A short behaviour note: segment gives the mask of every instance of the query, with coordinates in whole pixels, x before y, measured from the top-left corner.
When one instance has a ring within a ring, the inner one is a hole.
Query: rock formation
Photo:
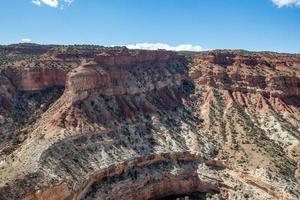
[[[28,200],[43,199],[158,199],[172,196],[176,197],[197,195],[204,199],[300,199],[299,173],[300,155],[299,141],[300,133],[300,76],[299,71],[300,59],[299,55],[220,50],[187,55],[166,51],[147,51],[129,50],[123,47],[107,48],[92,46],[24,46],[0,47],[3,57],[0,67],[0,129],[1,133],[0,152],[0,199],[24,199]]]

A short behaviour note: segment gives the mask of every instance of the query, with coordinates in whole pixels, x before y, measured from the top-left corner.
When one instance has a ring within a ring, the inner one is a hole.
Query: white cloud
[[[37,4],[35,5],[41,6],[41,4],[45,4],[51,7],[56,8],[57,8],[59,4],[67,4],[69,5],[75,1],[73,0],[32,0],[32,3]]]
[[[21,42],[26,43],[32,42],[31,41],[31,40],[32,39],[25,38],[21,39]]]
[[[300,7],[300,0],[272,0],[273,3],[280,8],[286,6],[296,6]]]
[[[200,46],[194,46],[190,44],[183,44],[176,46],[171,46],[167,44],[161,43],[138,43],[136,44],[132,44],[126,45],[127,48],[132,49],[138,49],[153,50],[162,49],[174,51],[203,51],[204,49]]]
[[[57,7],[58,5],[58,0],[32,0],[32,4],[33,3],[39,6],[43,3],[49,6],[53,7]]]
[[[33,3],[39,6],[41,5],[41,2],[38,0],[32,0],[32,4]]]
[[[74,2],[74,0],[64,0],[65,3],[70,4]]]

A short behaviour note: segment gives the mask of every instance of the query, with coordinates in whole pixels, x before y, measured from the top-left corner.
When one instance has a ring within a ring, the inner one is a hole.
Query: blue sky
[[[130,45],[130,47],[149,48],[163,47],[167,49],[189,49],[193,50],[210,49],[235,49],[258,50],[268,50],[282,52],[300,53],[300,0],[0,0],[0,44],[8,44],[21,42],[21,40],[44,44],[87,44],[110,45]]]

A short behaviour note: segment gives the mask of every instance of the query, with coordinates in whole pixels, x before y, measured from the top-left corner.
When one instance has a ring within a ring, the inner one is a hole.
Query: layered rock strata
[[[300,57],[296,55],[268,53],[255,53],[236,51],[214,51],[185,56],[166,51],[130,51],[124,48],[110,49],[91,47],[63,48],[56,47],[43,54],[38,62],[67,63],[68,67],[54,66],[43,69],[36,68],[25,70],[19,67],[11,68],[19,73],[15,78],[9,68],[5,68],[5,73],[0,80],[2,96],[8,106],[1,108],[1,115],[10,118],[8,111],[20,110],[13,104],[26,105],[36,111],[34,120],[22,124],[28,132],[28,137],[0,161],[0,199],[158,199],[170,196],[190,195],[195,192],[205,193],[215,199],[296,199],[300,198],[299,173],[300,156],[299,147],[300,130],[299,89],[299,65]],[[22,90],[24,101],[17,101],[16,98]],[[9,123],[4,120],[3,124],[8,127]],[[37,105],[45,105],[38,109]],[[55,90],[58,85],[61,89]]]

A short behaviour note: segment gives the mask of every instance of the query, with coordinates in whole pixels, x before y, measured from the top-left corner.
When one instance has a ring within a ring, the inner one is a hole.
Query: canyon
[[[199,52],[175,52],[163,50],[152,51],[142,50],[130,50],[125,47],[108,47],[85,45],[64,46],[50,45],[19,44],[0,47],[0,199],[50,200],[65,199],[130,199],[134,200],[179,199],[282,199],[291,200],[300,198],[300,55],[269,52],[251,52],[239,50],[219,50]]]

